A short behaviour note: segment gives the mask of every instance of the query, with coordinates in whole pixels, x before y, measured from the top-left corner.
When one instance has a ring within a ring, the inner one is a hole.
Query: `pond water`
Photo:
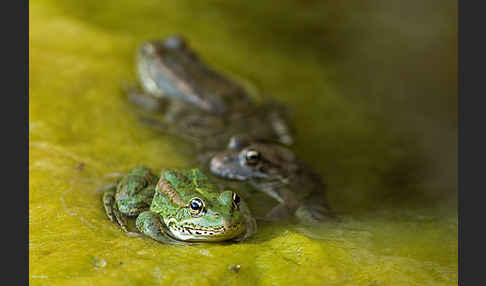
[[[454,93],[440,92],[454,87],[454,65],[436,61],[438,73],[427,73],[421,64],[410,70],[402,70],[403,82],[384,72],[388,65],[365,39],[362,46],[356,46],[354,40],[360,39],[360,27],[367,24],[359,11],[387,11],[387,7],[374,10],[355,1],[347,5],[323,3],[316,1],[181,1],[75,1],[31,0],[29,11],[29,278],[31,285],[418,285],[457,285],[458,229],[455,168],[455,141]],[[260,224],[256,234],[242,244],[205,244],[192,247],[167,246],[146,238],[128,237],[106,219],[100,200],[100,188],[137,164],[144,164],[155,169],[194,167],[179,140],[143,127],[136,119],[130,105],[123,99],[122,82],[135,82],[134,53],[136,46],[147,39],[162,38],[175,33],[184,35],[208,63],[246,79],[263,92],[293,107],[298,136],[296,152],[327,180],[330,203],[339,214],[339,219],[327,221],[312,228],[289,222]],[[447,18],[449,4],[438,10],[445,18],[429,20],[450,32],[437,34],[432,30],[417,35],[434,43],[454,41],[454,19]],[[408,55],[390,49],[386,55],[405,68],[408,56],[435,57],[419,54],[419,41],[412,43]],[[432,82],[440,79],[443,89],[437,90],[424,82],[416,82],[425,75]],[[368,34],[365,28],[362,37],[380,38],[377,28]],[[371,19],[392,23],[384,12]],[[434,90],[426,97],[420,97],[415,90]],[[407,29],[390,46],[400,45]],[[392,29],[393,25],[383,28],[384,40]],[[451,51],[438,48],[437,58]],[[431,108],[439,100],[445,110]],[[447,138],[435,147],[433,138]],[[427,111],[428,117],[411,116]],[[381,73],[363,68],[375,66]],[[402,99],[396,93],[411,93]],[[415,22],[422,24],[420,14]]]

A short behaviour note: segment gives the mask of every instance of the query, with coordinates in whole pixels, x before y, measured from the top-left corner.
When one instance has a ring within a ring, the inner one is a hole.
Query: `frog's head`
[[[219,241],[232,239],[244,234],[249,226],[251,216],[247,207],[238,194],[232,191],[226,190],[222,192],[214,185],[209,182],[208,178],[197,169],[187,170],[164,170],[157,185],[151,209],[161,215],[169,231],[176,239],[188,241]]]
[[[211,92],[207,91],[207,79],[215,76],[211,70],[201,70],[201,66],[204,66],[198,55],[193,51],[184,37],[177,35],[172,35],[163,40],[155,40],[149,41],[143,44],[138,48],[136,56],[137,60],[137,69],[140,82],[145,91],[159,96],[176,98],[187,102],[199,108],[209,112],[221,114],[226,112],[227,108],[226,104],[219,94],[218,90]]]
[[[138,51],[138,55],[144,59],[149,59],[153,61],[159,59],[164,55],[168,53],[173,52],[187,50],[187,43],[185,39],[181,36],[177,35],[167,37],[165,40],[157,40],[149,41],[145,43],[140,47]]]
[[[238,180],[271,180],[275,178],[279,178],[286,177],[286,174],[293,168],[296,159],[294,153],[287,148],[279,144],[274,143],[252,142],[240,137],[234,136],[231,139],[226,150],[213,156],[210,162],[210,169],[212,173],[220,177]]]

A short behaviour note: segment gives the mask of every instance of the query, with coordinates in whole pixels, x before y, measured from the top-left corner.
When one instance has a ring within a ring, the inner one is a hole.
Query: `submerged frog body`
[[[244,109],[252,104],[251,96],[241,87],[207,66],[188,46],[185,40],[179,36],[172,36],[163,41],[154,41],[143,44],[137,52],[137,70],[140,82],[144,91],[159,98],[170,98],[180,100],[195,106],[207,112],[219,114],[230,112],[234,113],[235,109]]]
[[[227,149],[214,155],[209,164],[209,168],[214,175],[224,178],[248,182],[254,187],[275,199],[280,203],[266,215],[268,219],[273,219],[285,217],[290,214],[295,214],[301,221],[312,223],[332,215],[325,196],[326,187],[320,176],[313,171],[288,148],[277,143],[252,141],[234,136],[231,139]]]
[[[149,168],[142,166],[137,166],[126,175],[120,179],[115,186],[105,191],[103,195],[104,208],[109,219],[119,225],[124,231],[128,231],[127,217],[136,217],[136,228],[142,233],[160,242],[175,244],[186,242],[234,240],[242,241],[251,235],[256,229],[256,224],[246,204],[237,193],[228,190],[220,191],[199,169],[183,170],[176,170],[170,169],[162,171],[160,176],[154,175]]]
[[[128,99],[146,111],[138,115],[144,123],[170,134],[181,137],[193,143],[196,148],[194,153],[202,169],[211,169],[212,173],[231,184],[231,179],[249,183],[277,200],[281,205],[269,212],[268,217],[277,218],[293,212],[301,218],[306,217],[308,221],[320,220],[330,213],[323,193],[324,185],[318,176],[288,149],[294,141],[289,112],[286,107],[266,98],[257,103],[242,87],[206,66],[188,46],[184,39],[178,36],[172,36],[163,41],[154,41],[143,44],[138,51],[137,62],[138,75],[143,92],[133,89],[128,94]],[[235,140],[230,138],[247,138],[263,160],[254,166],[245,165],[241,153],[245,147],[242,140]],[[226,151],[227,143],[231,140],[230,148]]]
[[[219,149],[224,148],[230,137],[236,134],[275,141],[289,145],[293,143],[292,130],[289,123],[289,114],[285,107],[267,98],[259,103],[240,85],[207,66],[189,47],[185,40],[179,36],[172,36],[162,41],[153,41],[145,43],[138,49],[136,58],[138,75],[142,91],[133,88],[129,89],[127,95],[132,103],[150,112],[139,113],[139,117],[145,123],[169,133],[182,137],[198,145],[200,150]]]

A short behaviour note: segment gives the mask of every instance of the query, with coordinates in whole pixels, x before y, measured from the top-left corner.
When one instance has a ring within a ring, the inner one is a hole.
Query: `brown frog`
[[[204,63],[190,48],[185,40],[179,36],[172,36],[162,41],[152,41],[145,43],[138,49],[136,59],[138,76],[142,90],[130,88],[127,94],[131,102],[149,112],[140,112],[139,116],[143,122],[166,132],[185,138],[198,145],[200,153],[210,149],[219,150],[225,146],[232,135],[236,134],[275,141],[288,145],[293,143],[292,129],[289,123],[289,113],[286,108],[267,97],[262,97],[261,103],[256,101],[242,86],[224,76]]]
[[[330,209],[325,195],[326,187],[320,176],[295,155],[289,148],[280,144],[271,142],[253,141],[234,136],[230,141],[226,150],[214,154],[209,164],[210,171],[215,175],[223,178],[247,182],[251,184],[254,188],[267,194],[279,202],[265,217],[270,220],[284,218],[292,214],[305,222],[316,222],[333,215]]]

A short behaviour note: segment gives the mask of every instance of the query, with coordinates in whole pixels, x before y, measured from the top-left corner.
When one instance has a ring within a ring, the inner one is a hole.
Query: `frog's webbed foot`
[[[246,225],[246,231],[240,235],[233,239],[233,241],[237,242],[241,242],[247,239],[248,238],[257,231],[257,226],[255,217],[252,216],[248,207],[246,204],[241,204],[240,207],[240,212],[247,218]]]
[[[119,225],[123,231],[128,232],[128,224],[125,216],[119,210],[115,199],[115,195],[116,185],[113,185],[113,186],[107,189],[103,194],[102,199],[105,212],[109,220]]]
[[[283,203],[280,203],[274,207],[262,217],[257,217],[258,220],[265,221],[273,222],[287,219],[291,217],[291,212],[287,205]]]
[[[245,232],[233,239],[233,241],[238,242],[242,242],[247,239],[256,232],[257,229],[256,218],[252,217],[248,223],[247,228],[247,229]]]
[[[159,219],[159,215],[153,212],[149,211],[145,211],[138,216],[136,220],[136,226],[139,231],[155,240],[163,243],[170,244],[187,245],[192,243],[177,240],[173,238],[167,233],[165,224]]]
[[[335,215],[329,208],[326,200],[322,196],[322,194],[317,193],[312,195],[308,198],[299,206],[295,212],[295,216],[304,224],[313,224],[321,222],[327,219],[335,217]]]
[[[255,188],[260,190],[277,201],[281,204],[285,204],[285,200],[284,196],[280,190],[284,188],[284,184],[280,181],[278,180],[274,180],[272,181],[261,182],[255,181],[251,181],[250,184]]]

